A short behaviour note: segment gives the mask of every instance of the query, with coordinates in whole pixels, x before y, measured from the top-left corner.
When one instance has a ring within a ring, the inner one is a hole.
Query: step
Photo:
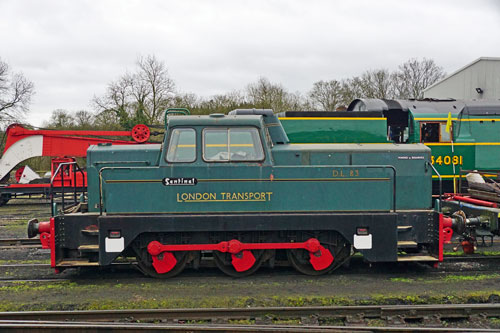
[[[408,248],[412,247],[413,248],[418,246],[418,244],[414,241],[398,241],[397,244],[398,248]]]
[[[79,251],[86,252],[98,252],[99,250],[99,245],[80,245],[78,248]]]
[[[57,267],[67,267],[86,266],[97,266],[100,264],[97,262],[90,262],[87,260],[64,260],[57,263]]]
[[[439,261],[439,259],[428,255],[406,255],[402,256],[398,256],[397,261],[400,262],[420,261]]]
[[[81,230],[81,233],[89,236],[98,236],[99,234],[99,230],[87,230],[83,229],[85,230]]]
[[[412,229],[412,226],[406,225],[408,226],[397,226],[398,233],[399,232],[407,231]]]

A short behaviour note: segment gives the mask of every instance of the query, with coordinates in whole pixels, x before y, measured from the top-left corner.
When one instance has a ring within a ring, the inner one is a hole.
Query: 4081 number
[[[431,156],[431,162],[434,166],[434,164],[443,165],[452,165],[450,164],[457,165],[463,165],[463,156],[451,156],[445,155],[447,156]]]

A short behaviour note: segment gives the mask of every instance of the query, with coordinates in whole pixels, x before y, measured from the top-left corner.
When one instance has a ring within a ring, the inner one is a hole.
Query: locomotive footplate
[[[371,214],[351,213],[294,213],[282,214],[278,213],[258,214],[224,214],[158,215],[112,215],[98,217],[99,237],[99,265],[108,265],[140,235],[145,233],[152,234],[186,234],[195,235],[199,239],[209,239],[208,235],[219,232],[224,233],[230,232],[283,233],[289,231],[309,231],[320,232],[335,231],[339,233],[351,244],[360,246],[357,250],[363,254],[366,260],[374,262],[379,261],[396,261],[398,253],[398,226],[399,213],[380,213],[376,212]],[[433,215],[428,211],[421,211],[422,216]],[[358,235],[360,229],[364,231],[362,235]],[[369,237],[369,242],[363,241]]]

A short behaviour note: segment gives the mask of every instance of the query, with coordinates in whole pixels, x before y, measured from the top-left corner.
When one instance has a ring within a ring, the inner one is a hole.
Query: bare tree
[[[393,74],[393,78],[395,85],[396,94],[398,98],[414,98],[418,99],[423,98],[423,90],[434,83],[443,78],[445,74],[442,67],[438,66],[433,60],[424,58],[420,61],[414,58],[399,66],[398,70]]]
[[[67,110],[61,109],[57,109],[53,111],[51,115],[50,120],[44,123],[44,127],[46,127],[56,129],[66,129],[73,128],[75,125],[75,119],[73,115]]]
[[[348,106],[351,101],[357,98],[363,97],[363,90],[362,86],[363,86],[361,79],[358,77],[352,77],[354,78],[342,80],[341,83],[342,87],[341,92],[342,97],[340,106],[344,108]]]
[[[314,108],[318,110],[330,111],[334,111],[338,107],[341,102],[342,94],[342,86],[340,82],[336,80],[325,81],[321,80],[313,84],[313,87],[309,93],[309,97],[312,102]]]
[[[95,114],[94,117],[93,122],[93,126],[95,129],[106,130],[120,130],[124,128],[120,125],[120,120],[115,113],[111,112],[100,112],[102,113]]]
[[[211,96],[201,101],[198,106],[198,110],[195,110],[196,113],[206,114],[215,113],[226,113],[232,110],[245,107],[247,105],[246,103],[245,96],[239,91],[235,90],[225,94],[220,94]]]
[[[105,94],[101,97],[94,97],[93,100],[94,107],[102,117],[104,119],[108,119],[110,118],[109,114],[112,114],[118,119],[120,124],[125,128],[129,127],[130,117],[129,113],[130,109],[129,93],[131,84],[128,75],[124,75],[115,82],[110,83]]]
[[[274,110],[274,112],[282,112],[284,111],[301,109],[304,102],[302,96],[298,93],[289,93],[280,83],[273,83],[264,77],[260,77],[256,83],[249,84],[246,89],[247,101],[250,105],[256,108],[270,108]]]
[[[75,112],[73,116],[74,122],[76,127],[80,129],[91,129],[94,127],[95,123],[95,118],[94,114],[86,110],[82,110]]]
[[[121,125],[126,128],[130,128],[139,122],[152,124],[161,122],[164,110],[173,102],[174,82],[169,76],[166,65],[155,57],[150,55],[138,59],[137,64],[138,68],[136,72],[123,75],[116,81],[109,84],[106,93],[100,97],[94,97],[93,102],[95,108],[100,112],[113,112],[120,120]]]
[[[287,92],[284,87],[280,84],[271,83],[268,79],[264,77],[260,77],[257,82],[247,85],[246,91],[250,104],[257,108],[271,108],[276,111],[282,109],[284,104],[284,98]]]
[[[384,69],[377,69],[364,72],[360,78],[360,87],[362,91],[360,97],[373,98],[389,99],[394,97],[394,82],[393,78],[388,70]]]
[[[201,102],[201,98],[197,95],[193,93],[184,93],[180,94],[176,94],[172,103],[175,107],[184,108],[186,108],[190,110],[190,111],[195,109],[198,108]]]
[[[165,63],[160,61],[154,55],[148,55],[148,56],[140,58],[137,63],[139,71],[133,81],[133,82],[137,83],[137,91],[141,91],[142,95],[140,96],[144,97],[144,112],[150,122],[158,122],[163,113],[168,106],[173,97],[172,97],[175,87],[174,81],[169,76]]]
[[[24,116],[28,111],[28,107],[32,96],[34,93],[34,84],[24,77],[23,73],[11,73],[8,64],[4,62],[0,58],[0,126],[13,122],[22,120]]]

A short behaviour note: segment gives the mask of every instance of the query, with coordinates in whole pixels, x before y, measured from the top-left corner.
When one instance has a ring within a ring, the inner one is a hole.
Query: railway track
[[[219,324],[211,325],[205,325],[157,324],[139,324],[95,323],[39,322],[35,323],[31,322],[19,322],[7,323],[0,322],[0,327],[11,332],[17,332],[24,333],[31,330],[42,333],[43,332],[51,333],[56,331],[69,332],[97,332],[101,331],[114,332],[167,332],[259,332],[318,333],[326,332],[333,333],[337,332],[341,333],[346,332],[360,333],[365,332],[394,332],[392,333],[422,332],[496,332],[490,329],[458,328],[413,327],[382,326],[384,327],[364,326],[326,326],[296,325],[223,325]]]
[[[384,305],[362,306],[314,307],[229,308],[163,309],[108,310],[94,311],[48,311],[26,312],[0,312],[0,329],[25,328],[35,328],[44,331],[52,329],[84,330],[97,329],[135,330],[140,331],[156,329],[182,331],[236,331],[240,332],[259,331],[313,332],[334,331],[357,331],[361,332],[376,331],[407,332],[411,326],[411,331],[443,331],[443,328],[435,328],[442,325],[441,320],[468,320],[494,318],[500,317],[500,304],[457,304],[453,305]],[[367,321],[373,319],[384,320],[387,326],[379,328],[373,327],[366,327]],[[291,325],[285,326],[275,324],[287,320],[294,320],[304,326]],[[246,325],[234,325],[231,321],[246,321]],[[332,321],[339,325],[341,320],[345,326],[331,326]],[[453,331],[474,331],[470,328],[462,330],[458,329]],[[435,327],[417,327],[427,325]],[[481,332],[487,330],[475,330]],[[448,327],[447,332],[451,331]]]
[[[35,248],[40,248],[42,247],[39,238],[11,238],[7,239],[0,239],[0,249],[4,249]]]

